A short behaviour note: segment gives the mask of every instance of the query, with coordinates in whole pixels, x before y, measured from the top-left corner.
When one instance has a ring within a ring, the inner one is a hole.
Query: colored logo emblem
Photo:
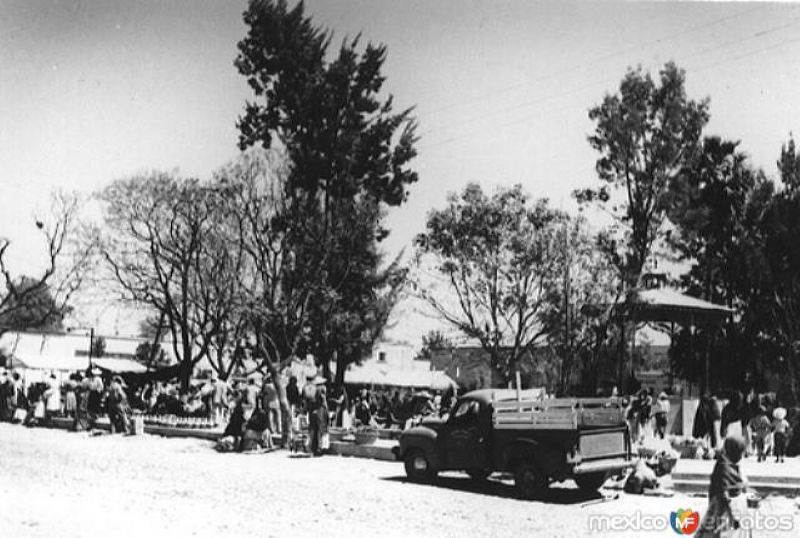
[[[691,535],[698,529],[700,522],[700,516],[698,512],[690,509],[677,509],[679,510],[670,513],[670,523],[673,530],[680,535]]]

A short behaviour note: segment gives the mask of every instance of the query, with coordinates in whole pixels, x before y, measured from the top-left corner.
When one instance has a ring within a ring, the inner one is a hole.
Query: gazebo
[[[692,334],[691,342],[694,338],[694,330],[697,325],[720,325],[733,315],[734,309],[690,296],[668,287],[656,287],[661,280],[658,275],[643,275],[644,289],[638,290],[628,297],[618,300],[613,307],[613,314],[620,319],[631,321],[634,326],[631,345],[635,345],[636,323],[647,322],[669,323],[671,340],[674,333],[674,324],[688,326]],[[708,390],[710,369],[708,352],[706,351],[704,369],[704,388]]]

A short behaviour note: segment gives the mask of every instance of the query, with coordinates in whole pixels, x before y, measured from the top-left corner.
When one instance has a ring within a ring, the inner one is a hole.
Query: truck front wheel
[[[542,498],[547,489],[547,479],[532,462],[523,462],[516,466],[514,472],[515,488],[518,494],[523,499],[530,500]]]
[[[574,479],[579,488],[584,491],[590,492],[597,491],[605,482],[608,476],[606,472],[599,472],[593,473],[582,474],[574,476]]]
[[[432,468],[425,452],[419,449],[415,449],[407,453],[404,459],[405,470],[408,478],[415,482],[426,482],[431,480],[436,474]]]

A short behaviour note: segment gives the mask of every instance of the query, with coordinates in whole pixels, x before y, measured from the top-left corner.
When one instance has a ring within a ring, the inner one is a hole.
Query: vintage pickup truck
[[[523,498],[530,499],[543,497],[550,483],[571,478],[583,489],[597,490],[611,473],[620,471],[632,465],[630,441],[621,401],[610,398],[577,399],[563,398],[520,398],[516,391],[505,389],[484,389],[470,392],[459,398],[448,419],[426,419],[420,425],[404,430],[394,451],[395,457],[404,462],[407,475],[412,481],[431,481],[439,471],[463,470],[476,480],[483,480],[496,471],[513,473],[516,491]]]

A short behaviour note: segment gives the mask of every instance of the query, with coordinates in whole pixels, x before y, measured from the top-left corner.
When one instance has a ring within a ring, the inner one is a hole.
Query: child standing
[[[771,425],[766,413],[766,410],[764,406],[759,406],[756,411],[755,415],[750,420],[749,425],[756,447],[758,455],[758,462],[764,461],[766,460],[765,449],[766,440],[771,431]]]
[[[786,442],[788,440],[789,424],[785,418],[786,416],[786,409],[778,406],[773,413],[772,429],[774,432],[774,449],[776,462],[784,462]]]

